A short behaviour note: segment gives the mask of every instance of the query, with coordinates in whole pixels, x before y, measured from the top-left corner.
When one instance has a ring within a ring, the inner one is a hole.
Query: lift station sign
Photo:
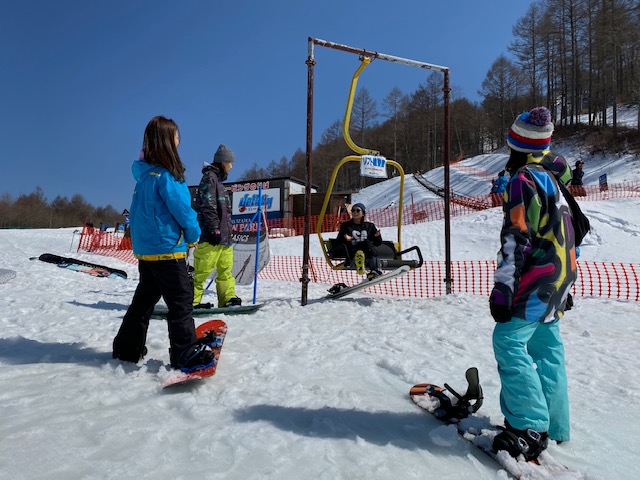
[[[362,155],[360,165],[361,166],[360,171],[361,176],[376,178],[387,178],[386,163],[386,158],[382,156],[366,155]]]
[[[232,193],[232,215],[243,215],[252,214],[257,211],[260,198],[259,195],[258,190],[254,190],[250,191],[237,191]],[[266,212],[280,211],[280,188],[272,188],[270,189],[263,189],[262,194],[263,198],[262,203],[262,210]]]

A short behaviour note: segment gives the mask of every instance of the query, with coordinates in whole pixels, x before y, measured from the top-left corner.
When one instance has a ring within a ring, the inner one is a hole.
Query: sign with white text
[[[382,156],[364,155],[361,158],[361,167],[360,172],[361,176],[376,178],[387,178],[386,163],[386,158]]]
[[[257,210],[259,199],[258,190],[251,190],[249,191],[236,191],[232,193],[232,215],[243,215],[254,214]],[[280,188],[262,189],[263,201],[262,208],[264,212],[280,211]]]

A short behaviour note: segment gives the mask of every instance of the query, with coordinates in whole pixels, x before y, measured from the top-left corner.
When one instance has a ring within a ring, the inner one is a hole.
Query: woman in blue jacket
[[[137,363],[146,353],[145,345],[150,316],[161,296],[168,306],[168,321],[171,367],[193,372],[211,365],[214,361],[213,353],[205,346],[197,343],[192,311],[193,289],[186,263],[187,245],[195,247],[201,234],[184,176],[185,169],[177,151],[179,143],[179,131],[174,121],[158,115],[150,121],[145,130],[141,158],[133,164],[132,170],[136,183],[130,210],[130,227],[133,251],[139,262],[139,283],[113,344],[113,358]]]

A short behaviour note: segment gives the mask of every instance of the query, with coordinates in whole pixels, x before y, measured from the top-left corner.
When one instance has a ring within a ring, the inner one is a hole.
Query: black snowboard
[[[59,267],[82,272],[98,277],[119,278],[127,279],[127,273],[124,271],[101,265],[95,264],[72,258],[58,256],[53,254],[46,253],[36,257],[29,258],[32,260],[40,260],[44,262],[55,264]]]

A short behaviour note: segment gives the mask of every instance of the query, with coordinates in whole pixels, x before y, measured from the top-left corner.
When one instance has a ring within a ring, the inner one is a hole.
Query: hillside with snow
[[[564,156],[572,168],[578,160],[584,161],[584,176],[583,180],[585,185],[598,185],[601,176],[606,175],[608,184],[636,181],[640,180],[640,155],[636,152],[615,154],[591,153],[590,148],[580,140],[569,140],[553,141],[551,147],[553,151]],[[491,182],[505,166],[508,159],[508,149],[505,147],[496,152],[472,157],[450,165],[450,185],[455,194],[466,196],[484,195],[490,192]],[[400,178],[396,177],[368,188],[352,196],[352,203],[363,202],[370,209],[379,209],[398,204],[398,197]],[[435,200],[440,198],[426,189],[411,175],[406,174],[403,204]],[[618,125],[629,128],[638,128],[638,106],[620,106],[618,112]],[[425,180],[439,187],[444,186],[444,177],[443,166],[421,174]],[[609,122],[611,119],[611,108],[608,112]],[[585,124],[588,118],[582,117]]]

